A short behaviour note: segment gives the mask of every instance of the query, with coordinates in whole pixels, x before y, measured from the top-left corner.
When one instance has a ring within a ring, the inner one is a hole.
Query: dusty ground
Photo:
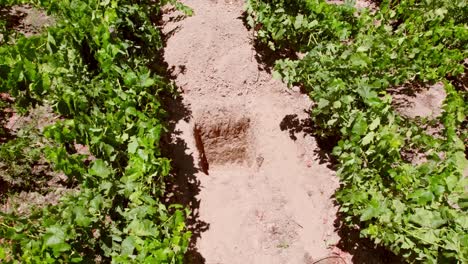
[[[402,115],[411,118],[423,117],[424,118],[434,119],[440,116],[442,112],[443,103],[446,97],[446,93],[442,83],[436,83],[436,84],[423,87],[414,85],[410,85],[394,88],[390,91],[393,98],[393,105],[398,112]]]
[[[341,239],[335,227],[337,209],[334,205],[332,195],[340,183],[314,138],[307,133],[308,110],[311,105],[309,98],[295,89],[289,89],[265,70],[252,45],[252,33],[245,28],[242,21],[243,0],[185,0],[181,1],[194,9],[194,16],[181,20],[178,12],[168,12],[164,18],[166,23],[163,30],[168,38],[165,56],[183,98],[181,105],[173,105],[171,110],[179,121],[174,125],[172,143],[172,157],[177,184],[174,188],[175,200],[187,205],[194,210],[191,223],[194,234],[193,249],[188,258],[188,263],[315,263],[321,258],[338,254],[344,258],[330,258],[319,263],[336,263],[351,262],[355,257],[342,251],[335,246]],[[379,263],[371,258],[360,263]]]
[[[74,190],[67,188],[66,183],[67,177],[62,173],[58,173],[54,172],[43,156],[43,154],[39,154],[38,160],[33,161],[31,157],[17,156],[18,162],[14,163],[9,159],[0,158],[0,212],[15,212],[21,214],[26,214],[30,212],[32,208],[44,206],[48,204],[56,204],[63,195]],[[18,136],[25,137],[32,142],[35,142],[28,151],[36,150],[44,146],[47,142],[41,135],[44,128],[56,122],[59,117],[53,113],[51,106],[36,106],[30,110],[30,112],[24,115],[19,114],[9,107],[0,109],[0,124],[2,131],[0,134],[0,143],[4,144],[8,143],[12,140],[18,139]],[[0,94],[0,102],[10,97],[6,94]]]
[[[5,180],[11,178],[11,168],[5,169],[5,167],[11,166],[10,162],[0,159],[0,206],[0,212],[10,212],[14,211],[21,214],[30,212],[31,208],[44,206],[47,204],[56,204],[60,198],[66,193],[73,190],[67,188],[65,183],[66,177],[61,173],[54,173],[43,157],[36,161],[29,167],[24,169],[24,175],[14,175],[16,178],[6,182]],[[16,112],[11,106],[13,99],[8,94],[0,93],[0,143],[4,143],[14,139],[20,134],[24,136],[26,134],[35,139],[33,141],[41,137],[41,132],[45,126],[53,124],[59,117],[53,114],[50,106],[39,106],[32,108],[28,114],[22,115]],[[51,17],[47,16],[46,12],[28,5],[18,5],[14,6],[0,7],[0,19],[6,21],[6,29],[11,30],[15,33],[19,33],[28,37],[39,34],[43,31],[45,27],[52,25],[55,20]],[[45,144],[39,139],[36,148]],[[0,33],[0,45],[4,40],[4,36]],[[19,160],[18,167],[28,166],[23,164]],[[30,168],[30,175],[26,172]]]
[[[46,12],[27,5],[19,5],[21,6],[4,7],[0,7],[0,18],[8,23],[6,25],[7,29],[12,29],[25,35],[26,36],[31,36],[40,33],[43,29],[43,28],[51,25],[55,22],[51,17],[47,16]],[[1,35],[0,36],[0,40],[2,40]]]

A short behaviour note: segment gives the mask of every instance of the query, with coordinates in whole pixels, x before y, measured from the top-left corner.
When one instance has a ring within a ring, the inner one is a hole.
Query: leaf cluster
[[[378,10],[356,9],[350,0],[343,5],[333,5],[320,0],[289,1],[285,0],[250,0],[247,5],[248,21],[257,31],[257,37],[275,49],[291,48],[306,55],[301,59],[284,59],[276,62],[276,75],[290,85],[298,83],[305,87],[315,104],[310,116],[317,129],[317,135],[325,138],[332,137],[340,139],[332,152],[339,162],[338,173],[343,186],[335,193],[347,223],[352,226],[358,226],[361,234],[403,256],[410,262],[451,263],[468,262],[468,246],[467,179],[463,174],[467,165],[466,146],[463,141],[466,134],[466,93],[456,89],[450,80],[465,72],[463,62],[468,52],[467,1],[418,1],[414,0],[382,1]],[[400,115],[393,107],[390,88],[415,83],[430,85],[438,82],[443,83],[447,94],[443,107],[444,113],[434,121],[444,127],[439,135],[430,134],[416,121]],[[420,164],[407,160],[403,154],[414,150],[425,155],[425,161]]]
[[[62,172],[71,180],[79,183],[78,191],[62,198],[59,204],[36,210],[30,216],[0,213],[0,261],[8,263],[73,263],[81,262],[146,263],[181,263],[191,234],[184,227],[187,210],[177,205],[166,206],[161,200],[165,181],[170,169],[170,161],[161,155],[159,145],[160,138],[165,129],[161,120],[165,113],[161,105],[159,95],[163,91],[172,91],[169,82],[155,73],[154,64],[163,45],[161,36],[154,22],[154,17],[160,14],[161,7],[169,2],[188,12],[191,10],[175,1],[85,0],[39,0],[30,2],[45,9],[56,18],[56,24],[39,36],[21,37],[14,42],[0,46],[0,92],[6,92],[14,98],[17,108],[25,112],[36,104],[49,104],[62,119],[47,127],[42,134],[54,143],[46,146],[43,152],[56,171]],[[72,148],[76,144],[88,146],[91,154],[79,154]]]

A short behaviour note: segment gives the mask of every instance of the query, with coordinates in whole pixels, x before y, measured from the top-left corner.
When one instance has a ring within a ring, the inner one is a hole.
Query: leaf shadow
[[[176,124],[181,120],[188,122],[191,118],[191,113],[183,103],[181,97],[178,97],[164,100],[165,109],[168,109],[168,131],[162,141],[161,147],[163,156],[171,159],[172,169],[170,175],[171,180],[167,183],[167,187],[165,201],[166,204],[179,204],[190,210],[189,214],[186,221],[188,229],[192,234],[186,258],[187,263],[200,264],[205,263],[205,259],[198,251],[195,245],[201,234],[209,229],[209,224],[200,219],[199,211],[200,201],[197,197],[201,189],[200,182],[195,175],[200,171],[195,164],[193,156],[189,153],[187,144],[181,136],[181,131],[176,128]]]
[[[272,73],[274,67],[277,60],[286,59],[297,60],[298,56],[294,50],[289,48],[285,48],[277,50],[273,50],[266,44],[262,41],[257,38],[255,34],[259,28],[253,28],[248,24],[247,19],[247,12],[243,12],[241,16],[237,18],[242,21],[244,26],[250,31],[251,36],[250,40],[252,45],[253,45],[254,51],[252,55],[256,60],[258,64],[258,70],[265,71],[270,74]],[[261,27],[261,25],[257,25],[257,27]]]
[[[345,224],[344,219],[345,216],[341,213],[337,213],[336,218],[334,222],[335,230],[339,234],[340,239],[336,245],[337,248],[352,255],[352,263],[359,264],[402,264],[406,263],[402,258],[396,255],[382,246],[378,246],[369,239],[360,236],[360,231],[356,228],[352,228]]]
[[[337,162],[332,153],[333,148],[337,143],[340,139],[337,137],[321,137],[315,134],[316,129],[310,117],[300,119],[297,114],[289,114],[284,117],[280,123],[280,127],[281,131],[286,131],[289,133],[289,137],[294,141],[298,140],[298,136],[307,137],[313,137],[318,146],[314,151],[318,158],[320,164],[327,164],[328,168],[333,170],[336,168]],[[310,115],[310,110],[304,110],[304,112]]]
[[[353,229],[343,223],[344,215],[338,212],[334,221],[335,231],[341,238],[335,246],[341,251],[349,253],[352,257],[352,263],[363,264],[390,264],[405,263],[402,259],[383,247],[375,245],[371,240],[360,237],[359,229]],[[317,130],[310,117],[301,118],[296,114],[287,114],[278,125],[282,131],[287,131],[291,140],[296,141],[300,137],[313,137],[317,144],[317,148],[313,151],[316,154],[320,164],[326,164],[329,169],[337,171],[338,162],[332,154],[332,151],[339,141],[339,137],[330,137],[326,138],[315,135]],[[330,197],[334,202],[336,207],[340,207],[334,196]],[[306,113],[310,114],[310,110],[304,110]]]
[[[195,161],[189,150],[187,143],[182,136],[182,132],[177,127],[178,122],[189,122],[192,118],[192,113],[188,106],[185,105],[182,96],[179,94],[180,88],[175,85],[176,74],[185,74],[186,69],[186,65],[170,66],[164,58],[164,49],[167,44],[167,40],[176,33],[181,28],[177,27],[171,31],[162,35],[163,46],[153,64],[157,73],[171,83],[173,87],[172,91],[167,91],[161,94],[161,100],[162,108],[166,110],[166,116],[165,120],[167,131],[163,136],[161,142],[162,155],[170,159],[172,167],[166,187],[166,196],[164,201],[167,205],[174,204],[180,204],[185,208],[189,209],[190,213],[187,217],[186,222],[187,228],[192,234],[188,250],[185,256],[184,262],[194,264],[204,264],[206,261],[196,247],[197,240],[201,237],[201,234],[209,229],[210,224],[200,219],[199,211],[200,201],[197,197],[201,189],[201,184],[196,175],[200,171],[196,165]],[[177,16],[173,22],[184,18],[186,16]],[[164,25],[160,15],[158,25]]]

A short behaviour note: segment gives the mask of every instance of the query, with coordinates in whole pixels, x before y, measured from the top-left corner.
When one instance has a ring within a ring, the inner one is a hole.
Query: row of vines
[[[389,249],[409,262],[440,263],[468,263],[468,178],[466,174],[468,91],[461,80],[466,77],[466,60],[468,53],[468,2],[461,0],[382,0],[376,10],[356,9],[352,1],[345,1],[342,5],[330,4],[323,0],[249,0],[246,6],[248,23],[256,32],[257,39],[276,51],[291,50],[304,55],[299,58],[285,58],[276,61],[275,75],[290,85],[302,85],[315,103],[311,116],[317,135],[326,139],[337,139],[332,153],[337,159],[341,188],[335,193],[346,224],[359,230],[360,234]],[[391,88],[405,86],[429,86],[435,83],[443,83],[447,95],[443,105],[443,114],[433,120],[429,118],[412,119],[398,113],[392,103]],[[403,154],[409,152],[422,153],[425,158],[424,162],[414,163]],[[440,128],[435,133],[428,130],[431,126]]]
[[[0,263],[111,263],[181,263],[191,234],[185,228],[186,209],[176,205],[166,205],[162,201],[165,181],[170,169],[170,161],[162,156],[159,147],[161,135],[165,132],[163,120],[165,113],[160,102],[162,93],[171,94],[172,90],[170,83],[158,74],[162,67],[158,62],[163,42],[156,25],[162,6],[169,3],[189,14],[191,10],[173,0],[152,1],[148,0],[0,0],[0,8],[21,4],[29,4],[45,10],[54,18],[54,23],[40,34],[27,37],[7,27],[6,21],[0,21],[0,92],[11,96],[16,113],[26,114],[37,105],[50,105],[58,119],[33,138],[18,134],[16,139],[2,144],[1,159],[5,160],[8,153],[17,164],[20,158],[31,159],[32,152],[44,159],[56,171],[65,174],[68,182],[75,186],[74,191],[62,197],[58,204],[37,207],[28,214],[0,212]],[[76,144],[87,146],[90,153],[84,154],[73,150]],[[30,140],[40,139],[42,144]]]

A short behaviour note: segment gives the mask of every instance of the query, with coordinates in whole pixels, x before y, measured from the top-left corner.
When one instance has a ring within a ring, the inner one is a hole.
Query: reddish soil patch
[[[73,191],[70,187],[66,176],[62,173],[54,172],[52,167],[46,160],[43,153],[39,153],[37,159],[31,160],[32,158],[17,154],[17,160],[12,162],[10,159],[0,159],[0,198],[0,211],[5,212],[15,212],[19,214],[27,214],[34,208],[39,208],[49,204],[57,204],[60,198],[64,195]],[[14,111],[10,104],[9,107],[1,109],[2,119],[0,122],[3,133],[2,144],[12,143],[9,140],[16,140],[23,137],[31,142],[24,151],[29,153],[48,144],[47,140],[42,136],[42,132],[46,126],[51,125],[59,119],[50,106],[37,106],[33,108],[26,114],[22,115]],[[13,99],[7,94],[0,94],[1,101],[13,102]],[[76,150],[87,154],[84,147]]]
[[[53,19],[46,14],[45,11],[37,9],[33,7],[26,5],[22,5],[18,6],[15,6],[3,8],[0,8],[0,18],[8,23],[6,25],[7,29],[12,29],[25,35],[30,36],[38,34],[42,31],[44,27],[51,25],[54,23]],[[2,40],[2,36],[0,34],[0,41]]]
[[[441,115],[443,103],[445,99],[446,95],[444,87],[442,83],[437,83],[429,86],[409,85],[397,87],[390,90],[393,98],[393,105],[399,113],[407,117],[412,118],[420,117],[425,118],[433,119]]]
[[[163,30],[167,37],[165,56],[183,98],[177,107],[170,109],[179,120],[173,127],[170,155],[173,159],[175,188],[170,199],[177,201],[191,208],[193,212],[189,220],[190,227],[194,235],[187,263],[328,263],[342,263],[340,259],[349,262],[356,256],[366,252],[372,256],[374,252],[370,247],[360,247],[351,254],[339,250],[339,242],[348,234],[337,231],[337,208],[332,197],[339,185],[339,181],[314,137],[309,134],[311,128],[303,120],[309,120],[308,111],[312,105],[309,97],[296,90],[289,90],[281,81],[274,80],[263,64],[253,46],[252,33],[245,28],[242,19],[244,1],[240,0],[184,0],[183,2],[194,9],[194,16],[180,20],[180,13],[166,13],[164,17],[165,25]],[[380,263],[380,256],[375,255],[369,263]],[[324,257],[340,256],[317,262]],[[291,116],[301,121],[292,123]]]

